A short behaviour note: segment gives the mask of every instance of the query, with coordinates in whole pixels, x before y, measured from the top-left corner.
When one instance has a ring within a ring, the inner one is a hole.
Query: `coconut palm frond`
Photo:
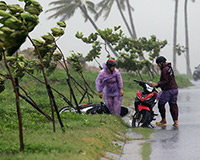
[[[87,8],[91,13],[96,14],[97,14],[96,10],[95,9],[95,4],[94,3],[90,1],[86,1],[86,4]]]
[[[83,21],[86,22],[87,22],[88,18],[88,16],[87,9],[85,5],[82,5],[82,12],[81,13],[85,20]]]
[[[74,10],[69,13],[71,14],[63,14],[63,16],[60,20],[60,21],[64,21],[70,19],[74,14],[76,9],[74,9]]]
[[[96,14],[94,18],[95,18],[95,20],[96,22],[101,15],[102,15],[103,9],[102,7],[101,10],[97,13]]]
[[[97,21],[100,16],[101,16],[105,9],[108,5],[110,0],[103,0],[97,4],[96,7],[97,10],[100,9],[95,16],[95,21]]]
[[[125,5],[126,0],[120,0],[119,3],[122,10],[125,10],[126,6]]]
[[[106,5],[104,4],[108,4],[110,0],[102,0],[102,1],[96,4],[97,9],[102,8],[104,6]]]
[[[70,5],[65,5],[57,7],[51,9],[49,10],[54,10],[60,8],[57,12],[49,17],[47,18],[49,19],[54,18],[58,18],[56,17],[62,16],[66,18],[64,18],[65,20],[70,18],[74,15],[76,8],[77,10],[77,5],[79,4],[68,4]]]
[[[109,15],[114,2],[114,0],[111,0],[109,3],[109,4],[105,9],[104,19],[106,20],[107,19]]]
[[[114,2],[114,0],[102,0],[101,2],[97,4],[97,8],[101,8],[100,9],[97,14],[96,13],[95,20],[96,20],[100,17],[103,12],[104,12],[104,19],[106,20],[107,19],[109,15]]]
[[[56,11],[64,7],[65,7],[65,5],[61,5],[63,6],[54,7],[45,11],[46,13],[52,11]]]
[[[95,8],[95,4],[94,3],[90,1],[86,1],[86,4],[84,5],[89,6],[92,8]]]
[[[84,22],[87,22],[88,18],[83,12],[81,13],[84,18]]]
[[[73,16],[75,12],[78,8],[78,5],[80,4],[72,4],[74,5],[70,5],[61,11],[64,13],[61,15],[64,15],[61,20],[64,20],[62,21],[69,19]]]
[[[72,3],[72,1],[70,0],[56,0],[58,1],[54,1],[50,3],[48,4],[50,5],[55,5],[68,4]]]
[[[86,22],[89,19],[92,24],[96,30],[97,27],[88,13],[89,10],[92,14],[93,13],[97,14],[96,10],[95,5],[91,0],[58,0],[51,2],[50,5],[56,5],[56,7],[52,8],[51,8],[45,12],[55,11],[57,13],[55,13],[48,18],[54,18],[61,17],[61,21],[64,21],[71,18],[74,14],[77,9],[80,9],[83,16]]]

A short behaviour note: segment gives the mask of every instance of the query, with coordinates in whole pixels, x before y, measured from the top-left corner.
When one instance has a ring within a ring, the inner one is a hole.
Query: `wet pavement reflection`
[[[155,127],[155,132],[152,136],[152,152],[150,156],[151,160],[200,160],[200,81],[192,83],[196,86],[194,86],[184,89],[180,89],[179,92],[178,102],[179,108],[179,127],[175,128],[172,126],[173,122],[169,111],[169,107],[170,106],[166,105],[166,110],[167,120],[168,124],[166,128]],[[155,106],[155,112],[158,113],[157,106]],[[161,117],[157,116],[157,121],[159,121]]]

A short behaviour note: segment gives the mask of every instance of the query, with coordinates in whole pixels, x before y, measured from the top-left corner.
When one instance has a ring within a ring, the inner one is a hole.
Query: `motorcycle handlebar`
[[[148,84],[153,87],[156,92],[158,92],[156,89],[156,87],[154,87],[150,84],[152,83],[148,83],[143,81],[134,80],[134,82],[138,83],[140,86],[144,88],[145,91],[146,87],[145,84]]]
[[[141,86],[144,86],[145,84],[145,82],[136,80],[133,80]]]

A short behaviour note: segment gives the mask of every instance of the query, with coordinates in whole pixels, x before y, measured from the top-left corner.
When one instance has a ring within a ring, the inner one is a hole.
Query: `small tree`
[[[95,33],[91,33],[88,37],[84,37],[83,33],[77,32],[76,37],[80,39],[85,43],[88,44],[92,44],[92,49],[87,53],[89,54],[85,57],[87,61],[91,61],[95,60],[100,57],[102,50],[102,45],[105,44],[100,41],[100,38],[105,40],[112,44],[113,48],[117,51],[118,51],[120,55],[117,59],[118,62],[120,67],[125,69],[128,71],[132,71],[135,72],[136,70],[139,75],[141,70],[145,67],[147,67],[150,75],[153,76],[153,72],[151,70],[152,65],[150,61],[151,61],[158,56],[159,56],[160,51],[167,43],[167,41],[159,41],[154,35],[148,40],[144,37],[138,39],[138,40],[126,37],[123,32],[120,28],[120,26],[117,27],[114,27],[114,30],[109,28],[107,28],[104,30],[99,30]],[[139,59],[140,56],[147,57],[146,59],[140,60]],[[107,57],[110,57],[109,52],[108,53]],[[105,51],[106,49],[106,44],[105,46]]]
[[[24,150],[23,138],[22,127],[22,122],[20,109],[19,98],[19,93],[17,87],[18,87],[15,81],[7,59],[15,53],[25,41],[28,36],[29,32],[31,32],[35,27],[38,23],[38,15],[42,12],[42,8],[40,4],[37,2],[33,0],[19,0],[25,2],[24,8],[22,8],[18,5],[7,5],[6,2],[2,1],[0,3],[1,8],[0,13],[1,20],[0,22],[2,26],[0,28],[0,60],[3,60],[7,69],[9,73],[9,77],[12,83],[14,90],[16,98],[16,102],[18,117],[19,127],[20,147],[20,151]],[[21,68],[23,68],[23,64],[22,63],[18,63]]]

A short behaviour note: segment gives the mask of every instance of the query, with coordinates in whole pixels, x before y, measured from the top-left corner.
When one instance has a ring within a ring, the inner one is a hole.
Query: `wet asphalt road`
[[[166,128],[155,127],[155,132],[152,136],[151,147],[152,145],[152,152],[150,156],[150,160],[200,160],[200,81],[197,82],[193,82],[194,86],[184,89],[180,89],[179,92],[178,102],[179,108],[179,125],[178,129],[172,127],[173,122],[169,111],[169,107],[170,106],[166,105],[166,110],[167,120],[168,124]],[[158,113],[157,106],[155,106],[154,112]],[[160,120],[159,116],[155,119]]]

